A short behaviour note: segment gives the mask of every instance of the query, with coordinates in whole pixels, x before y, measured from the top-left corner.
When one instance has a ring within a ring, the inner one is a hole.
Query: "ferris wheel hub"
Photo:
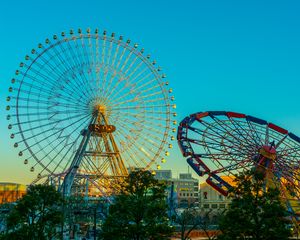
[[[107,107],[106,106],[101,104],[97,104],[95,107],[95,109],[98,113],[105,114],[107,109]]]
[[[259,154],[266,158],[270,159],[271,160],[275,160],[277,156],[276,154],[276,150],[274,146],[270,145],[271,146],[265,145],[261,148],[260,147]]]

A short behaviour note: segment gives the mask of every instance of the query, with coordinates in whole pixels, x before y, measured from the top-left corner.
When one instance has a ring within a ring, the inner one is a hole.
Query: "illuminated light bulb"
[[[172,95],[171,100],[174,101],[175,99],[174,95],[173,97]]]
[[[37,175],[37,178],[41,178],[42,177],[40,173]]]
[[[172,132],[174,132],[175,134],[176,130],[175,127],[174,129],[173,127]]]
[[[174,136],[171,136],[171,137],[172,142],[175,138]]]
[[[51,41],[47,38],[45,41],[46,44],[49,44],[50,42]]]
[[[11,83],[15,83],[15,80],[14,77],[11,81]]]
[[[11,99],[11,97],[9,95],[6,99],[6,101],[10,101]]]
[[[34,172],[34,167],[31,167],[30,170],[32,172]]]
[[[12,139],[16,136],[13,134],[11,134],[10,137]]]
[[[19,70],[16,70],[15,74],[17,75],[21,72]]]
[[[177,105],[176,107],[176,104],[173,104],[172,107],[174,109],[176,109]]]
[[[33,54],[35,54],[36,50],[35,52],[35,49],[32,49],[31,52]]]
[[[169,144],[168,146],[169,148],[173,148],[172,144]]]
[[[18,143],[14,143],[14,147],[17,148],[18,147]]]
[[[6,118],[8,120],[12,119],[11,118],[11,115],[7,115]]]
[[[177,121],[175,119],[173,122],[173,125],[176,125],[177,123]]]
[[[62,32],[61,35],[62,36],[64,37],[65,36],[65,32]]]
[[[161,169],[161,167],[162,166],[158,165],[156,166],[157,170]]]
[[[166,159],[164,158],[162,158],[161,161],[162,163],[166,163]]]
[[[19,156],[23,156],[23,152],[21,150],[18,154]]]
[[[28,164],[28,160],[26,158],[24,161],[24,164]]]
[[[8,129],[12,129],[12,125],[10,123],[8,126]]]
[[[166,156],[169,156],[170,154],[167,150],[165,153]]]
[[[19,66],[22,67],[24,66],[24,63],[22,61]]]
[[[10,110],[10,106],[6,106],[6,109],[7,111]]]
[[[177,113],[173,113],[173,116],[176,117],[177,115]]]
[[[138,44],[136,42],[134,45],[134,48],[137,48],[138,46]]]
[[[38,48],[42,48],[42,44],[40,42],[38,45]]]
[[[171,87],[169,90],[169,93],[172,93],[173,91],[173,89]]]
[[[162,78],[166,78],[166,74],[164,74],[163,73]]]
[[[144,52],[144,49],[143,47],[140,51],[143,55]]]
[[[165,82],[165,85],[168,86],[169,84],[169,82]]]
[[[11,87],[9,87],[8,91],[11,92],[12,92],[13,88]]]

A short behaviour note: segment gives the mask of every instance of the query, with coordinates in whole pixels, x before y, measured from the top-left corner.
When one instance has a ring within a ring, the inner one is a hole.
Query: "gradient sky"
[[[37,175],[30,173],[29,169],[17,155],[17,150],[12,147],[13,143],[9,138],[5,109],[9,86],[15,70],[26,54],[40,42],[53,35],[71,29],[97,28],[121,34],[144,47],[146,53],[150,53],[167,75],[176,98],[178,121],[193,112],[212,110],[227,110],[240,112],[264,119],[300,135],[300,14],[300,1],[268,1],[254,0],[250,1],[178,0],[156,0],[146,1],[116,0],[112,1],[95,0],[45,1],[27,0],[9,1],[0,2],[0,34],[1,38],[0,53],[0,81],[1,85],[0,102],[0,181],[27,183]],[[187,165],[174,142],[174,150],[164,169],[173,168],[175,177],[178,172],[187,172]]]

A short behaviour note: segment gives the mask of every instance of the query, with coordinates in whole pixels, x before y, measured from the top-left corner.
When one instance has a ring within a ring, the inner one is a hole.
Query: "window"
[[[209,204],[203,204],[203,208],[209,208]]]
[[[212,204],[211,207],[212,208],[216,209],[217,207],[218,209],[218,205],[216,204]]]
[[[219,208],[225,208],[225,204],[219,204]]]
[[[185,193],[183,193],[183,196],[185,196]]]
[[[189,193],[185,194],[188,196],[186,197],[189,197]]]
[[[223,200],[223,195],[219,195],[219,200]]]
[[[207,194],[209,193],[205,192],[203,193],[204,199],[207,199]]]

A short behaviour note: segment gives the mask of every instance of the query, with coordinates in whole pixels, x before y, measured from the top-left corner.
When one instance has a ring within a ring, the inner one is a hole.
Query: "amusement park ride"
[[[169,134],[177,130],[170,126],[178,124],[170,118],[177,115],[173,111],[176,107],[171,88],[167,89],[169,84],[164,73],[154,60],[150,60],[150,55],[144,55],[144,49],[139,49],[137,44],[131,44],[130,40],[124,41],[122,36],[117,37],[114,33],[109,35],[105,30],[101,35],[97,29],[92,32],[89,28],[85,33],[80,29],[75,33],[72,29],[68,34],[62,31],[61,36],[56,35],[40,44],[27,55],[11,81],[12,85],[9,89],[10,95],[6,100],[11,103],[5,108],[10,112],[6,119],[10,121],[8,127],[12,132],[9,138],[14,139],[14,147],[20,149],[18,155],[24,159],[24,164],[30,164],[30,172],[37,172],[37,176],[33,183],[53,184],[65,196],[76,194],[91,196],[108,196],[118,191],[118,187],[123,178],[133,169],[160,169],[160,163],[164,163],[169,153],[165,148],[172,148],[170,141],[176,139]],[[248,169],[259,169],[265,172],[266,186],[277,186],[280,190],[289,212],[298,221],[300,189],[299,174],[300,138],[284,129],[262,119],[239,113],[219,111],[193,113],[182,120],[178,127],[177,138],[179,146],[188,163],[199,176],[207,176],[206,182],[225,196],[231,187],[221,176],[232,176]]]
[[[62,31],[61,36],[54,35],[52,39],[46,39],[44,44],[40,43],[36,49],[31,49],[31,54],[27,55],[11,81],[12,85],[9,89],[11,96],[7,97],[7,101],[11,102],[6,109],[13,112],[7,116],[7,120],[11,121],[8,127],[12,132],[10,137],[16,140],[13,147],[20,148],[19,156],[24,158],[24,164],[31,164],[30,172],[37,172],[37,179],[32,183],[46,183],[55,185],[65,196],[76,194],[85,194],[91,196],[106,196],[117,190],[120,182],[133,169],[145,169],[160,168],[160,163],[166,162],[165,158],[170,153],[164,149],[173,147],[168,141],[175,139],[168,134],[177,130],[170,125],[177,123],[170,118],[177,113],[170,112],[177,107],[173,102],[172,89],[167,89],[169,84],[164,73],[154,60],[150,60],[150,55],[145,56],[144,49],[139,49],[137,44],[131,44],[130,40],[124,41],[122,36],[117,37],[114,33],[109,35],[106,31],[100,34],[97,28],[93,33],[89,28],[85,33],[80,29],[75,33],[72,29],[68,34]]]
[[[226,196],[229,190],[232,186],[221,177],[226,176],[231,177],[246,170],[252,169],[263,172],[265,177],[266,187],[278,187],[281,193],[281,196],[286,205],[288,211],[293,220],[299,222],[300,212],[300,184],[299,180],[300,146],[300,138],[294,134],[276,125],[261,119],[240,113],[221,111],[209,111],[192,114],[182,120],[179,125],[177,135],[178,143],[184,157],[187,157],[187,162],[199,176],[207,176],[206,182],[219,192]]]

